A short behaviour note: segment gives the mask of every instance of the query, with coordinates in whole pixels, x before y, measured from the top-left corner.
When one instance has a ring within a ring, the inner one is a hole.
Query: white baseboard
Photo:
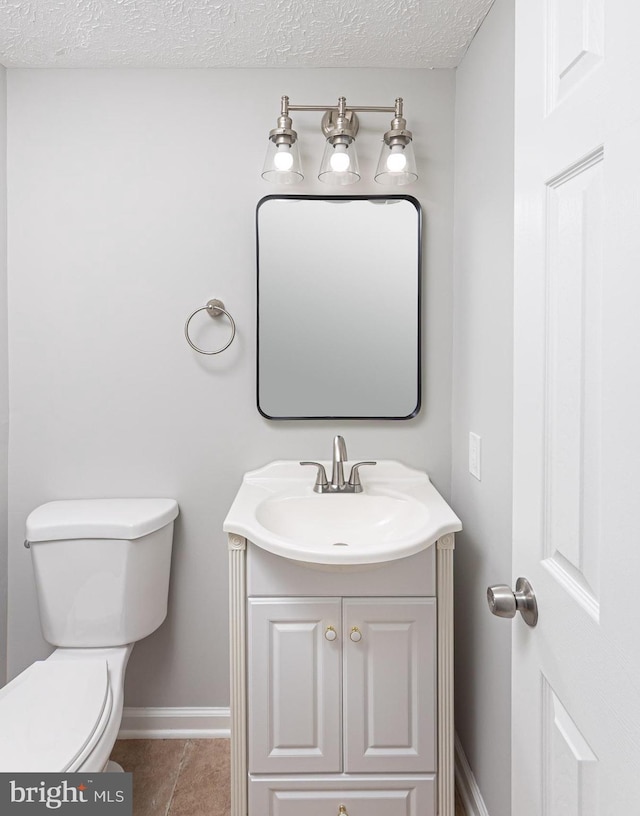
[[[484,802],[478,785],[469,764],[457,734],[455,737],[455,774],[457,787],[465,809],[466,816],[489,816],[489,813]]]
[[[118,739],[209,739],[230,737],[230,708],[156,707],[140,708],[124,707]]]

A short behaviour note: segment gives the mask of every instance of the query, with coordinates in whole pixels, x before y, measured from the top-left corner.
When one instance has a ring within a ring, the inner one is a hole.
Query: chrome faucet
[[[364,465],[376,465],[375,461],[365,461],[354,464],[351,469],[349,479],[345,483],[344,472],[344,464],[347,460],[346,444],[342,436],[336,435],[333,442],[332,476],[329,484],[324,465],[320,463],[311,461],[302,461],[299,465],[311,465],[317,467],[317,477],[313,490],[318,493],[361,493],[363,489],[359,476],[359,468]]]
[[[333,441],[333,450],[332,473],[330,486],[331,492],[337,492],[344,491],[345,486],[344,471],[344,463],[348,458],[346,448],[346,444],[342,436],[336,435]]]

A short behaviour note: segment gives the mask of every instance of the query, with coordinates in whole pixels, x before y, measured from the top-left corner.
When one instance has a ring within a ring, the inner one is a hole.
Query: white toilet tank
[[[27,518],[26,533],[32,556],[43,635],[48,642],[59,647],[100,647],[119,646],[137,641],[153,632],[166,618],[174,520],[180,511],[174,499],[136,499],[88,499],[50,502],[35,509]]]

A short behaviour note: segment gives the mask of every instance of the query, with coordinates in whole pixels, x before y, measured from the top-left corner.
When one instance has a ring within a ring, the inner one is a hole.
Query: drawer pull
[[[339,804],[338,816],[348,816],[348,813],[345,805],[341,804],[340,806]]]
[[[337,634],[335,628],[332,626],[328,626],[325,631],[325,639],[328,641],[335,641],[337,638]]]
[[[358,627],[354,626],[351,630],[349,637],[350,637],[351,641],[355,642],[359,642],[362,638],[362,634]]]

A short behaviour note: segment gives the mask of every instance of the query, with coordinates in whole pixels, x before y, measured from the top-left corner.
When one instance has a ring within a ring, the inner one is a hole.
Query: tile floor
[[[110,757],[126,770],[133,773],[133,808],[134,816],[230,816],[230,786],[229,739],[215,740],[153,739],[149,740],[118,740]]]
[[[122,765],[125,771],[134,773],[134,816],[230,816],[229,740],[173,740],[119,740],[114,747],[111,758]],[[456,793],[456,816],[465,816],[465,811]]]

